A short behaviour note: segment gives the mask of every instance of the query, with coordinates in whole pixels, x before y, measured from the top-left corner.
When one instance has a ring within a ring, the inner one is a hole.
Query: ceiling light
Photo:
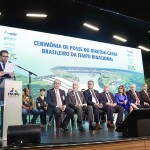
[[[33,13],[29,13],[25,15],[28,17],[37,17],[41,18],[42,17],[43,18],[48,16],[45,14],[37,14]]]
[[[100,29],[96,27],[87,23],[84,23],[83,25],[91,29],[98,31]]]
[[[150,33],[150,30],[147,32]]]
[[[1,16],[1,12],[0,14]]]
[[[150,51],[150,49],[140,45],[137,47],[146,51]]]
[[[123,42],[124,42],[128,41],[126,39],[116,35],[113,35],[113,39],[114,38]]]

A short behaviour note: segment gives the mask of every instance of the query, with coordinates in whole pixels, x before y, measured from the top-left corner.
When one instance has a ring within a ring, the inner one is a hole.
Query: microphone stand
[[[30,122],[30,99],[31,93],[30,95],[31,91],[31,75],[38,76],[36,74],[20,66],[16,65],[14,65],[21,69],[26,71],[27,73],[28,71],[29,77],[29,82],[28,87],[30,91],[29,94],[29,124]]]

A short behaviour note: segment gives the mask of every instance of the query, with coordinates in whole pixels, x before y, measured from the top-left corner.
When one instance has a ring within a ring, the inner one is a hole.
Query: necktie
[[[108,94],[110,93],[106,93],[109,101],[111,102],[109,103],[113,103],[113,101],[110,95]]]
[[[5,68],[5,64],[3,62],[3,71]]]
[[[56,90],[56,94],[57,106],[61,106],[62,104],[61,100],[60,95],[58,92],[58,90]]]
[[[98,103],[99,103],[94,91],[95,90],[91,90],[92,95],[95,99],[97,104]]]
[[[140,101],[136,93],[134,91],[133,94],[134,95],[136,99],[136,103],[139,105],[140,105]]]
[[[144,90],[148,98],[149,100],[150,98],[148,92],[145,90]]]
[[[80,101],[78,96],[77,93],[78,92],[75,92],[76,102],[77,100],[77,105],[80,105]]]

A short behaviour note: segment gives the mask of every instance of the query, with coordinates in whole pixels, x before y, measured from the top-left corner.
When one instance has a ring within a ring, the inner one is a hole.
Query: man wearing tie
[[[91,130],[96,129],[95,125],[93,123],[93,110],[92,106],[87,106],[87,104],[84,98],[84,96],[82,92],[77,90],[79,89],[79,85],[78,82],[74,82],[73,85],[73,91],[69,92],[68,95],[68,106],[70,106],[73,110],[74,108],[74,110],[78,117],[79,130],[82,131],[86,130],[85,129],[83,126],[83,111],[87,112],[85,113],[88,114],[89,124],[89,129]]]
[[[107,127],[110,128],[114,128],[114,122],[113,124],[114,119],[113,114],[115,112],[119,113],[118,114],[116,122],[116,126],[120,125],[121,124],[123,120],[123,116],[124,108],[122,106],[118,106],[115,99],[113,94],[109,92],[109,86],[105,85],[104,87],[104,91],[101,93],[100,94],[100,101],[103,105],[102,110],[104,110],[106,112],[107,116]]]
[[[60,89],[59,90],[61,83],[60,81],[56,79],[54,82],[54,88],[53,88],[49,90],[47,90],[47,96],[48,110],[47,110],[50,117],[53,113],[54,114],[56,122],[56,132],[59,132],[59,129],[62,128],[65,130],[69,130],[67,128],[67,126],[70,120],[74,114],[74,110],[68,107],[67,107],[66,103],[67,105],[65,98],[65,91],[64,91]],[[66,114],[66,116],[62,124],[61,125],[61,121],[60,116],[61,112],[65,112]]]
[[[140,95],[145,104],[149,105],[150,103],[150,92],[146,91],[148,90],[148,87],[146,83],[144,83],[143,86],[142,90],[140,91]]]
[[[150,107],[149,103],[145,102],[142,98],[139,92],[136,91],[136,86],[137,85],[133,84],[130,86],[130,90],[126,92],[128,99],[129,100],[137,106],[138,107],[134,109],[143,108],[150,108]]]
[[[100,113],[99,108],[103,107],[102,106],[101,102],[100,104],[99,101],[99,97],[100,99],[99,94],[99,92],[98,91],[93,89],[94,87],[94,82],[91,80],[89,80],[88,83],[88,89],[83,92],[85,100],[86,100],[88,106],[92,106],[93,108],[94,117],[96,124],[96,129],[102,129],[102,126],[100,124]]]
[[[6,74],[4,71],[4,70],[8,63],[7,60],[8,62],[8,51],[4,50],[0,51],[0,85],[2,83],[4,79],[11,78],[12,78],[16,75],[13,74],[15,73],[13,72],[9,74]]]

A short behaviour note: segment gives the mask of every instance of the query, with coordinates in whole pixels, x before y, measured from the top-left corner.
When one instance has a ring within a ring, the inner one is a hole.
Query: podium
[[[141,109],[134,110],[129,114],[121,124],[121,125],[118,126],[116,130],[118,132],[122,132],[123,134],[124,135],[128,137],[137,137],[146,136],[150,136],[150,108],[139,108]]]
[[[3,100],[1,99],[1,118],[3,118],[3,120],[1,120],[2,124],[3,140],[7,140],[7,132],[8,126],[15,125],[22,125],[22,82],[20,81],[15,81],[7,79],[0,85],[0,90],[4,92],[4,97],[1,94],[1,98],[3,98],[5,99]]]

